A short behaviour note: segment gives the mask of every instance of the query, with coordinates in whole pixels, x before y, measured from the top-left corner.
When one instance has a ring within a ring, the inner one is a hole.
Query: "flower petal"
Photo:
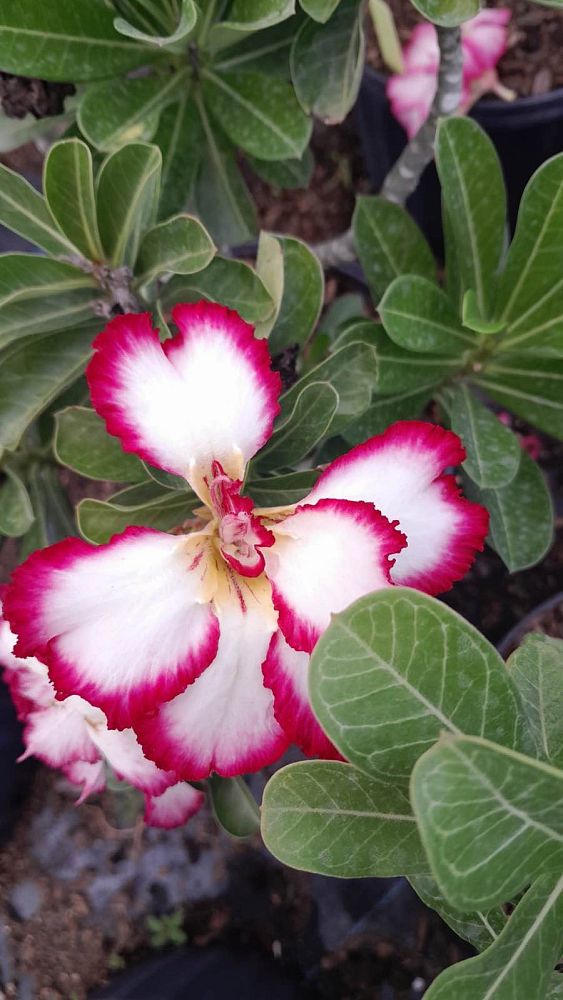
[[[465,81],[470,82],[488,70],[494,69],[507,48],[508,42],[508,23],[511,17],[511,11],[506,7],[496,9],[484,9],[475,17],[464,23],[461,27],[463,55],[463,69]]]
[[[272,638],[266,660],[263,666],[263,674],[266,685],[271,689],[274,695],[274,710],[276,718],[284,730],[290,742],[296,744],[306,755],[330,759],[343,759],[338,751],[327,737],[317,721],[311,709],[308,691],[308,672],[310,657],[308,653],[297,651],[288,646],[280,630]]]
[[[180,782],[170,787],[159,796],[146,796],[144,820],[147,825],[167,829],[182,826],[201,808],[205,799],[205,795],[185,782]]]
[[[314,505],[299,505],[293,513],[272,527],[276,538],[274,548],[265,551],[267,575],[271,583],[274,604],[279,613],[279,625],[286,639],[294,649],[310,652],[330,621],[331,614],[341,611],[361,595],[390,585],[389,573],[392,563],[389,557],[403,548],[406,540],[371,503],[357,503],[341,499],[325,499]]]
[[[95,355],[88,367],[87,374],[93,406],[106,421],[108,431],[120,438],[123,448],[162,468],[187,478],[199,490],[202,471],[208,472],[213,459],[218,460],[231,478],[242,478],[245,464],[270,436],[274,420],[279,410],[280,376],[271,370],[266,341],[255,339],[252,328],[234,312],[215,304],[201,302],[196,304],[176,306],[172,314],[180,332],[162,345],[148,313],[116,317],[94,341]]]
[[[84,761],[75,761],[63,767],[63,771],[67,780],[71,783],[82,787],[81,793],[75,804],[80,805],[90,794],[99,793],[103,791],[105,787],[105,770],[103,761],[100,760],[95,763],[91,763]]]
[[[393,75],[387,80],[386,91],[387,97],[390,103],[392,113],[405,130],[409,139],[416,134],[428,118],[436,90],[437,82],[435,73],[421,70],[414,70],[401,75]]]
[[[124,731],[110,730],[105,726],[91,727],[91,737],[92,741],[113,769],[120,780],[124,780],[137,789],[150,795],[158,796],[177,781],[176,775],[172,772],[162,770],[145,757],[133,730],[129,729]]]
[[[214,658],[218,641],[218,622],[209,603],[203,603],[206,560],[190,557],[189,545],[194,545],[198,536],[175,536],[148,529],[130,528],[104,546],[96,547],[72,538],[35,553],[16,570],[4,601],[5,614],[19,638],[16,655],[36,655],[47,664],[59,698],[76,693],[104,711],[112,728],[128,728],[132,720],[182,691]]]
[[[391,571],[392,582],[436,594],[448,589],[465,574],[473,562],[477,551],[482,549],[488,528],[488,515],[484,508],[462,498],[453,476],[441,475],[445,467],[458,465],[465,457],[463,446],[455,434],[436,425],[419,421],[402,421],[392,425],[382,434],[372,438],[331,463],[320,477],[306,501],[313,504],[326,497],[345,497],[356,500],[369,500],[390,519],[396,520],[407,538],[407,547],[399,554]]]
[[[49,707],[42,707],[30,712],[27,718],[24,733],[25,752],[20,759],[25,759],[31,755],[35,756],[52,768],[59,768],[78,760],[94,763],[100,759],[100,755],[90,736],[91,728],[86,719],[86,713],[90,711],[95,719],[100,714],[98,710],[86,705],[81,698],[73,696],[62,702],[53,701]]]
[[[440,60],[440,53],[436,29],[433,24],[423,23],[415,26],[408,42],[403,51],[403,61],[406,71],[419,70],[437,73]]]
[[[240,604],[233,601],[220,608],[220,640],[216,659],[199,678],[174,700],[162,706],[154,717],[141,720],[135,727],[145,753],[161,767],[175,770],[180,777],[190,780],[206,778],[214,771],[226,777],[260,769],[278,758],[289,742],[274,717],[272,692],[264,686],[261,669],[275,625],[275,617],[265,615],[261,606],[247,601]]]

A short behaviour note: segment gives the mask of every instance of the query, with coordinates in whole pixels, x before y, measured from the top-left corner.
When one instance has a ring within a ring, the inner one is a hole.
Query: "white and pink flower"
[[[177,335],[162,343],[147,314],[117,317],[99,334],[87,373],[93,405],[125,448],[160,468],[185,478],[201,500],[195,519],[171,533],[132,527],[99,548],[72,538],[35,553],[16,571],[4,601],[5,615],[18,639],[15,656],[39,658],[64,708],[70,698],[87,726],[98,728],[93,744],[125,777],[130,770],[120,739],[126,738],[132,758],[142,749],[169,787],[158,789],[162,803],[180,808],[174,782],[204,779],[214,771],[226,777],[256,770],[278,758],[292,741],[312,755],[336,756],[309,708],[307,677],[308,656],[333,615],[367,592],[400,583],[433,594],[446,590],[467,571],[486,536],[489,517],[484,509],[462,498],[453,476],[443,472],[465,458],[459,439],[451,432],[421,421],[400,422],[330,464],[301,503],[274,509],[258,509],[242,492],[246,465],[270,436],[279,408],[280,378],[272,371],[266,345],[240,317],[222,306],[202,302],[173,309]]]
[[[431,23],[422,23],[415,27],[408,43],[403,50],[403,72],[390,77],[387,83],[387,94],[394,117],[401,123],[409,139],[415,135],[428,117],[436,90],[440,57],[436,29]],[[508,8],[485,8],[475,17],[461,25],[463,64],[463,77],[460,109],[463,113],[485,92],[495,92],[504,99],[512,99],[515,95],[500,85],[495,68],[508,47],[508,24],[512,15]]]

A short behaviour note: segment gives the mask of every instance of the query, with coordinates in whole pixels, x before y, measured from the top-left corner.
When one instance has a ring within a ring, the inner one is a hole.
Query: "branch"
[[[434,145],[438,120],[455,113],[459,105],[462,83],[462,54],[460,28],[437,27],[440,58],[436,92],[428,118],[414,137],[407,145],[385,179],[380,194],[385,199],[403,205],[416,188],[424,170],[434,156]],[[350,229],[339,236],[316,245],[312,248],[325,268],[356,259],[352,233]]]

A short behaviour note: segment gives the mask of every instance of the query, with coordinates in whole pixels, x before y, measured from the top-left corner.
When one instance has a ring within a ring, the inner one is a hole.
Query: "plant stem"
[[[385,199],[403,205],[416,188],[424,170],[433,157],[437,124],[440,118],[449,116],[456,112],[459,105],[462,82],[462,56],[460,28],[446,28],[437,26],[437,31],[440,54],[440,63],[435,97],[427,120],[405,148],[385,179],[380,194]],[[324,266],[328,267],[355,260],[356,256],[351,229],[337,237],[323,242],[312,248]]]

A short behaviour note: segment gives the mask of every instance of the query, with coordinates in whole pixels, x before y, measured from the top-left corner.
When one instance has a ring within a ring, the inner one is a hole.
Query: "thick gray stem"
[[[436,130],[439,118],[453,114],[459,106],[462,82],[462,54],[460,28],[436,27],[440,52],[440,63],[435,97],[427,120],[405,148],[385,179],[380,194],[386,199],[402,205],[416,188],[426,166],[433,159]],[[351,229],[339,236],[312,247],[325,268],[356,259]]]

